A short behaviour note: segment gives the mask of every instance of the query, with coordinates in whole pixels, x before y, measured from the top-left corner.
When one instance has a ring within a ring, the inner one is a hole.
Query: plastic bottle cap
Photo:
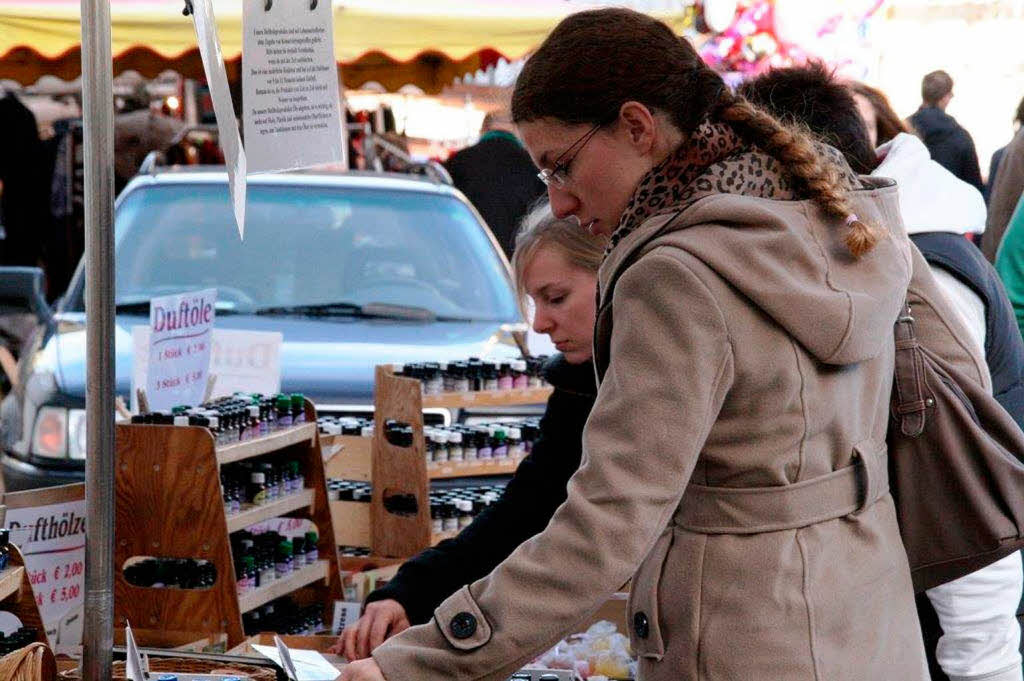
[[[463,440],[463,435],[459,432],[454,432],[450,434],[450,440],[452,443],[461,444]]]
[[[258,418],[260,414],[260,408],[257,406],[249,406],[249,415],[254,418]]]
[[[255,484],[265,484],[266,479],[264,473],[260,472],[255,472],[251,474],[251,482]]]
[[[189,417],[186,415],[178,415],[174,417],[174,426],[189,426]]]
[[[521,372],[525,372],[527,368],[527,363],[523,360],[514,360],[512,363],[512,368],[517,371]]]

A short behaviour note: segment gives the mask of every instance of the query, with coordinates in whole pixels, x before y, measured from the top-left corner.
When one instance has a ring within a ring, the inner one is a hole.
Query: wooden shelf
[[[328,578],[331,564],[329,560],[320,560],[312,565],[307,565],[295,571],[286,577],[276,580],[268,586],[259,588],[239,596],[239,610],[244,613],[292,592],[302,587]]]
[[[0,575],[0,601],[1,601],[19,592],[26,569],[22,566],[8,566]]]
[[[553,390],[549,387],[541,388],[449,393],[444,393],[437,395],[423,395],[421,405],[425,408],[462,408],[478,406],[507,406],[541,404],[546,403]]]
[[[428,465],[428,476],[431,480],[470,477],[474,477],[513,474],[516,470],[520,460],[506,459],[479,460],[470,462],[451,463]]]
[[[308,508],[313,504],[314,496],[314,489],[307,488],[265,505],[248,507],[237,513],[226,516],[228,532],[232,533],[264,520],[276,517],[304,508]]]
[[[235,462],[267,454],[298,443],[310,441],[316,437],[317,427],[316,423],[305,423],[250,441],[242,441],[228,445],[217,447],[216,452],[217,461],[221,465]]]

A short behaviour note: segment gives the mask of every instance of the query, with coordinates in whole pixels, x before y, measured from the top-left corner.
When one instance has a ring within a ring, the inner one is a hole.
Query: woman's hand
[[[350,663],[343,667],[341,675],[337,681],[386,681],[376,661],[371,658]]]
[[[394,599],[371,602],[366,608],[364,613],[357,622],[344,630],[338,641],[330,650],[342,655],[350,661],[361,660],[370,656],[371,652],[388,638],[397,634],[411,626],[404,607]]]

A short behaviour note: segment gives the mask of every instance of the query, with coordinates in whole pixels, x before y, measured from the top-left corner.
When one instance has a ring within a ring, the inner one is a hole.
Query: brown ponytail
[[[808,134],[794,127],[783,124],[766,112],[755,107],[742,97],[723,93],[716,117],[730,124],[738,134],[748,142],[757,146],[778,160],[791,175],[804,186],[812,199],[830,216],[846,219],[849,228],[844,241],[852,255],[860,257],[872,249],[879,239],[878,232],[854,215],[838,184],[839,173],[834,164],[820,154]]]

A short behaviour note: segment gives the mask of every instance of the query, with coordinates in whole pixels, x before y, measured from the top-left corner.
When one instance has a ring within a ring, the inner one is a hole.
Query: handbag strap
[[[908,302],[894,325],[895,350],[893,416],[898,420],[902,434],[909,437],[917,437],[922,433],[926,422],[926,413],[928,408],[934,406],[934,399],[927,394],[922,354],[915,334],[914,319]]]

